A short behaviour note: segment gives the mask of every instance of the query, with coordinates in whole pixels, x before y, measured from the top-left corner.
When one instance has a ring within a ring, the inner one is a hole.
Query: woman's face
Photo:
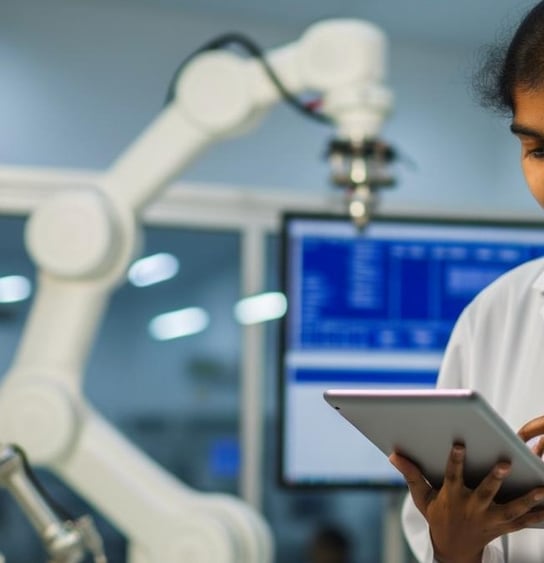
[[[544,208],[544,88],[532,91],[518,88],[515,92],[514,99],[514,115],[511,127],[512,133],[519,138],[521,145],[521,165],[527,183],[532,194],[539,204]]]

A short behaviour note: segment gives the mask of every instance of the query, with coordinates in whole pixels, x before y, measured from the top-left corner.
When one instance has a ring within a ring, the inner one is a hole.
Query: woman
[[[520,428],[520,434],[525,441],[544,433],[544,398],[544,257],[523,265],[506,274],[483,291],[464,311],[456,324],[446,351],[439,378],[438,386],[471,388],[480,392],[513,427]],[[410,493],[403,511],[403,524],[408,541],[419,561],[446,563],[535,563],[544,561],[544,529],[533,528],[544,520],[544,486],[501,506],[492,500],[509,470],[509,463],[497,463],[475,490],[466,489],[463,482],[463,463],[465,452],[462,444],[453,444],[446,468],[444,482],[439,490],[433,490],[413,463],[395,453],[389,459],[405,477]],[[540,2],[524,17],[502,57],[491,56],[486,67],[484,101],[509,113],[512,118],[511,131],[520,139],[522,168],[529,189],[540,206],[544,207],[544,2]],[[539,442],[534,448],[542,456],[544,445]]]

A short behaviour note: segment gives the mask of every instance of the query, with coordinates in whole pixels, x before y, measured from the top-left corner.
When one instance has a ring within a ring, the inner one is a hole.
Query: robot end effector
[[[313,57],[309,60],[306,52],[305,68],[314,73],[318,68],[323,82],[317,84],[322,93],[321,110],[335,130],[335,135],[329,143],[326,154],[330,163],[332,183],[346,191],[349,213],[357,227],[364,227],[375,209],[377,190],[394,185],[394,178],[388,167],[397,158],[394,149],[379,138],[383,123],[392,111],[393,95],[385,84],[386,72],[387,39],[381,30],[370,22],[350,20],[333,20],[319,23],[310,28],[301,41],[301,51],[307,50]],[[330,50],[327,57],[323,52],[326,47]]]
[[[355,225],[360,228],[364,227],[368,222],[376,206],[377,192],[381,188],[394,186],[395,181],[388,169],[388,164],[395,159],[395,152],[390,146],[378,140],[372,140],[357,142],[333,139],[329,144],[328,155],[332,170],[332,180],[334,184],[346,190],[350,215]]]
[[[395,180],[388,166],[396,159],[396,152],[391,146],[378,137],[384,121],[392,111],[393,101],[392,92],[385,86],[387,40],[381,30],[368,22],[347,22],[348,28],[353,26],[353,37],[357,33],[360,40],[358,46],[354,45],[349,54],[356,61],[357,77],[347,82],[344,87],[324,94],[323,110],[331,117],[331,121],[336,127],[336,136],[329,142],[327,155],[331,168],[331,179],[334,185],[346,190],[349,213],[357,227],[364,227],[368,222],[376,206],[377,193],[381,188],[394,186]]]

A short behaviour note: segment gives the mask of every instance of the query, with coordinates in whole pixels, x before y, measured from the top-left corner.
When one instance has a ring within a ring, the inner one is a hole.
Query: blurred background
[[[422,0],[410,3],[399,0],[318,0],[261,2],[257,0],[0,0],[0,169],[102,172],[161,110],[172,74],[182,61],[207,41],[228,31],[241,31],[267,50],[296,40],[311,23],[330,17],[362,18],[378,24],[389,38],[389,83],[395,95],[395,107],[382,135],[412,163],[399,168],[397,187],[384,195],[381,207],[415,213],[533,217],[539,214],[523,182],[518,163],[518,149],[504,119],[479,108],[471,89],[472,74],[480,59],[480,48],[507,34],[532,2],[505,0],[460,0],[450,3]],[[238,493],[240,472],[240,383],[242,327],[233,315],[233,308],[242,295],[240,230],[182,223],[182,218],[172,224],[147,222],[143,255],[166,253],[178,261],[174,275],[160,282],[140,286],[127,282],[115,293],[89,364],[85,390],[91,402],[132,440],[182,480],[198,490]],[[277,539],[277,561],[315,562],[313,545],[324,542],[338,547],[354,563],[375,563],[383,559],[383,521],[392,497],[382,490],[285,490],[277,484],[277,425],[278,319],[264,324],[265,351],[263,360],[264,414],[263,511]],[[252,132],[211,146],[178,180],[181,190],[185,182],[204,190],[242,190],[253,193],[291,193],[309,202],[332,191],[324,154],[330,131],[278,103]],[[11,562],[44,560],[43,550],[14,502],[0,491],[0,549]],[[0,276],[24,275],[34,283],[36,274],[23,245],[24,215],[5,204],[0,192]],[[160,341],[149,330],[149,322],[160,313],[185,307],[201,307],[210,316],[206,330],[182,338]],[[0,373],[7,370],[20,335],[30,300],[0,304]],[[263,272],[264,290],[277,291],[280,285],[278,233],[268,232]],[[41,476],[52,494],[77,513],[90,509],[85,502],[45,471]],[[97,515],[111,561],[124,562],[126,543],[121,533]]]

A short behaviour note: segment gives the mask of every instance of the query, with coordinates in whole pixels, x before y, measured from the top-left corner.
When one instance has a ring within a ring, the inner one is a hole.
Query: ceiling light
[[[158,253],[138,260],[133,263],[128,272],[128,279],[135,287],[143,287],[155,284],[172,278],[178,273],[179,267],[179,261],[174,255],[167,253]]]
[[[183,337],[201,332],[209,325],[209,315],[204,309],[196,307],[192,307],[159,315],[151,320],[149,327],[149,331],[153,338],[157,340],[166,340]]]
[[[247,325],[254,324],[280,318],[284,315],[287,309],[287,300],[284,294],[280,292],[268,292],[241,299],[234,307],[234,315],[236,319],[240,324]]]
[[[29,279],[23,276],[17,275],[12,275],[10,276],[0,277],[0,303],[12,303],[26,300],[31,295],[32,289],[31,283]]]

